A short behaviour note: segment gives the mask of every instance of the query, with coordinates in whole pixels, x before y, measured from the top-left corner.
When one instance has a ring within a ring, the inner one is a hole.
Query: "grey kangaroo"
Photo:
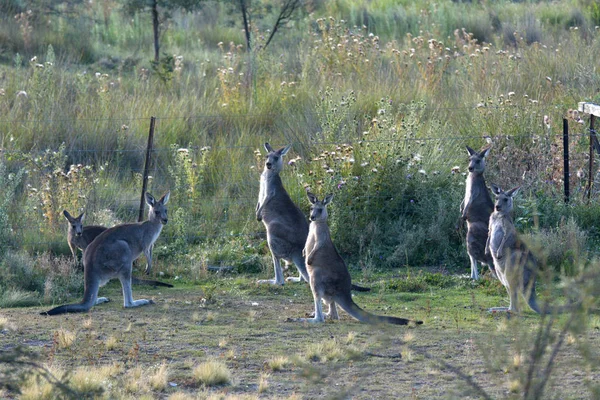
[[[267,152],[264,169],[261,175],[258,202],[256,208],[256,219],[263,222],[267,231],[267,240],[272,256],[276,278],[267,280],[259,280],[258,283],[265,283],[283,285],[284,281],[280,260],[283,259],[287,264],[294,262],[299,272],[299,277],[289,277],[286,281],[298,282],[303,281],[308,282],[309,278],[306,269],[305,262],[302,252],[305,244],[309,229],[308,223],[305,216],[299,208],[292,200],[282,184],[280,173],[283,168],[283,158],[289,151],[291,144],[275,151],[269,143],[265,143],[264,147]],[[352,289],[358,291],[369,291],[369,288],[353,284]]]
[[[68,227],[67,240],[76,264],[78,264],[77,253],[77,249],[84,251],[87,247],[94,239],[108,228],[103,226],[93,225],[84,226],[83,221],[86,213],[82,213],[77,217],[73,217],[66,209],[62,212],[69,223]],[[161,286],[166,287],[173,287],[173,285],[159,281],[139,279],[135,277],[132,277],[132,284],[141,285]],[[151,267],[151,250],[146,254],[147,264],[146,273],[148,273]]]
[[[485,169],[485,157],[489,154],[490,148],[485,148],[478,152],[466,145],[469,156],[469,163],[468,167],[469,173],[466,180],[466,187],[465,196],[461,204],[460,210],[462,219],[467,221],[467,233],[466,237],[467,247],[467,251],[470,259],[471,271],[471,278],[475,280],[479,279],[479,274],[477,265],[477,261],[488,266],[493,274],[495,274],[493,260],[491,256],[485,253],[485,245],[488,235],[488,230],[489,220],[494,208],[494,204],[487,188],[483,174]]]
[[[351,291],[352,287],[351,278],[345,263],[337,251],[331,239],[327,220],[328,216],[327,207],[334,195],[327,195],[322,202],[313,194],[309,192],[307,195],[312,205],[310,215],[310,229],[303,253],[305,257],[307,269],[310,279],[310,284],[313,295],[315,309],[313,318],[300,318],[295,321],[315,322],[313,323],[323,322],[325,316],[335,319],[339,319],[336,304],[353,317],[360,321],[372,324],[385,323],[400,325],[406,325],[413,321],[403,318],[375,315],[361,309],[352,299]],[[321,300],[329,306],[328,314],[323,314]],[[422,321],[414,321],[415,324],[422,324]]]
[[[260,178],[260,188],[256,212],[256,220],[262,221],[267,231],[267,240],[272,256],[275,272],[275,278],[268,280],[259,280],[258,283],[267,283],[280,285],[284,284],[283,274],[280,262],[281,258],[287,263],[294,262],[300,274],[298,278],[290,277],[287,281],[299,282],[303,280],[309,282],[302,251],[308,232],[308,223],[303,213],[291,199],[284,187],[279,174],[283,167],[283,158],[292,146],[290,145],[275,151],[268,142],[264,146],[267,152],[264,168]]]
[[[512,216],[514,196],[518,193],[519,186],[505,192],[496,185],[492,185],[492,189],[496,197],[495,210],[491,216],[489,224],[489,235],[486,245],[486,253],[493,257],[496,273],[499,279],[508,291],[510,302],[509,308],[499,307],[490,309],[490,311],[505,311],[517,313],[519,309],[518,304],[518,294],[522,293],[531,309],[537,313],[541,313],[540,308],[536,300],[535,284],[538,267],[538,262],[523,242],[519,239],[514,225]]]
[[[158,239],[163,227],[168,221],[166,205],[169,199],[170,192],[168,192],[157,202],[151,194],[146,193],[146,201],[150,208],[147,221],[137,223],[117,225],[104,231],[89,244],[84,253],[84,295],[82,303],[62,305],[41,314],[52,315],[74,312],[85,312],[95,305],[107,302],[107,298],[97,296],[99,288],[113,278],[118,278],[122,285],[124,301],[124,307],[136,307],[154,303],[150,300],[143,299],[133,300],[131,287],[132,263]]]

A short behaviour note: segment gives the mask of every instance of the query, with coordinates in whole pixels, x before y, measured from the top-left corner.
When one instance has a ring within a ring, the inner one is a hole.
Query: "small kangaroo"
[[[169,199],[170,192],[168,192],[157,202],[150,193],[146,193],[146,201],[150,208],[147,221],[137,223],[117,225],[104,231],[89,244],[84,253],[84,294],[82,303],[61,305],[41,314],[44,315],[54,315],[73,312],[85,312],[95,305],[110,301],[104,297],[98,298],[98,289],[114,277],[119,278],[123,289],[124,307],[136,307],[154,303],[150,300],[143,299],[133,300],[131,286],[133,261],[149,248],[158,239],[163,227],[168,221],[166,205]]]
[[[468,167],[469,173],[466,180],[466,188],[465,195],[460,208],[462,219],[467,221],[467,233],[466,237],[467,247],[467,251],[470,259],[471,269],[471,279],[475,280],[479,279],[479,274],[477,265],[477,261],[488,266],[495,276],[493,258],[485,253],[485,245],[488,235],[488,230],[489,220],[494,208],[494,204],[487,188],[483,174],[485,169],[485,158],[490,151],[489,147],[477,152],[468,146],[466,146],[469,156],[469,163]]]
[[[375,315],[361,309],[353,300],[351,294],[352,287],[351,278],[345,263],[337,251],[331,239],[327,220],[328,216],[327,206],[332,201],[333,195],[327,195],[322,202],[313,194],[308,191],[307,195],[311,204],[310,220],[311,220],[307,241],[303,252],[306,260],[307,271],[310,277],[310,284],[313,295],[315,309],[313,318],[301,318],[295,320],[314,323],[323,322],[325,316],[335,319],[339,319],[336,303],[349,314],[360,321],[372,324],[385,323],[400,325],[408,325],[412,320],[401,318]],[[321,300],[330,306],[328,314],[323,314]],[[417,324],[422,324],[422,321],[413,321]]]
[[[100,234],[106,230],[107,228],[103,226],[89,225],[84,227],[83,224],[85,213],[81,213],[78,217],[73,217],[67,210],[63,210],[63,214],[69,223],[68,227],[67,240],[75,262],[77,265],[78,261],[77,254],[77,249],[84,251],[87,246]]]
[[[93,225],[83,226],[83,221],[86,213],[82,213],[77,217],[73,217],[66,209],[62,212],[69,223],[67,236],[67,240],[75,261],[75,264],[78,264],[77,253],[77,249],[84,251],[87,247],[94,239],[108,228],[103,226]],[[132,284],[139,285],[145,285],[169,287],[173,287],[173,285],[159,281],[149,280],[145,280],[134,277],[132,277]],[[151,250],[146,254],[147,262],[146,272],[150,271],[152,253]]]
[[[297,282],[309,280],[302,252],[308,233],[308,223],[303,213],[291,199],[284,187],[279,174],[283,167],[283,158],[291,148],[291,144],[275,151],[268,142],[264,146],[267,152],[264,168],[260,178],[260,188],[256,212],[256,220],[262,221],[267,231],[267,240],[272,256],[275,272],[275,278],[268,280],[259,280],[258,283],[267,283],[280,285],[284,284],[283,274],[280,262],[282,258],[287,264],[294,262],[299,272],[299,277],[288,277],[287,281]]]
[[[538,268],[537,261],[527,247],[518,237],[512,218],[513,204],[513,199],[519,190],[519,186],[505,192],[497,186],[492,184],[492,190],[496,197],[495,210],[492,214],[489,223],[489,235],[486,245],[486,253],[493,257],[496,273],[499,279],[508,291],[510,302],[509,308],[499,307],[490,309],[490,311],[499,311],[518,312],[518,293],[521,292],[532,310],[539,314],[541,313],[540,308],[536,300],[535,286],[536,282],[536,275]]]

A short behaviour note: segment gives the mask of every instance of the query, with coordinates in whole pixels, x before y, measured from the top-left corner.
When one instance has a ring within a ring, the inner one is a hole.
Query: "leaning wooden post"
[[[143,174],[142,185],[142,190],[140,204],[138,219],[138,223],[142,221],[145,207],[145,197],[147,186],[149,171],[151,160],[151,154],[153,146],[153,139],[156,119],[153,115],[150,120],[150,125],[148,139],[146,154],[145,163]]]
[[[570,191],[569,185],[570,181],[569,174],[569,149],[568,126],[568,120],[565,118],[563,118],[563,157],[564,165],[563,163],[564,181],[564,201],[567,205],[569,203]]]
[[[594,127],[594,123],[595,117],[592,113],[590,116],[590,150],[589,148],[590,156],[589,173],[588,196],[588,202],[590,201],[593,181],[593,168],[594,158],[593,158],[595,143],[597,142],[596,133]]]

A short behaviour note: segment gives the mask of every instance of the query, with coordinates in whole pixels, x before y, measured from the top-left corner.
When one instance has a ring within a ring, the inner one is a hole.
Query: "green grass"
[[[464,380],[456,376],[457,369],[469,375],[492,397],[502,396],[514,381],[523,383],[523,373],[530,364],[530,356],[540,317],[526,309],[520,317],[508,319],[502,315],[489,315],[486,308],[507,304],[505,291],[485,289],[499,286],[495,280],[472,286],[468,279],[449,278],[443,284],[439,273],[424,271],[418,274],[433,284],[430,291],[410,293],[413,299],[407,300],[403,291],[384,286],[391,279],[413,281],[403,273],[393,276],[381,274],[360,282],[373,288],[372,292],[356,294],[353,299],[364,309],[375,313],[421,319],[425,324],[411,327],[370,326],[357,322],[341,311],[341,320],[317,325],[286,321],[312,311],[312,297],[306,284],[289,284],[283,287],[256,286],[254,274],[234,278],[210,274],[204,280],[216,288],[209,301],[202,301],[206,293],[197,286],[177,284],[173,289],[134,288],[134,298],[152,298],[157,304],[133,310],[122,309],[120,285],[114,282],[101,289],[101,295],[108,295],[113,301],[93,308],[89,315],[46,317],[38,315],[42,308],[3,309],[2,318],[12,328],[3,333],[6,346],[23,343],[40,350],[40,360],[60,367],[62,371],[80,370],[83,366],[107,367],[104,372],[95,374],[100,379],[88,380],[82,371],[73,375],[73,388],[83,391],[102,390],[111,398],[145,395],[154,390],[169,395],[194,394],[203,384],[210,393],[252,396],[265,389],[265,383],[259,384],[265,371],[269,371],[268,394],[279,398],[292,391],[303,396],[336,393],[331,381],[353,388],[358,398],[369,398],[375,393],[386,398],[399,392],[416,390],[420,397],[445,398],[450,391],[460,397],[472,392]],[[597,360],[578,351],[597,341],[598,318],[591,318],[578,327],[580,334],[572,336],[562,349],[550,381],[554,392],[565,398],[588,391],[582,379],[574,379],[585,367],[593,377],[598,371]],[[52,332],[67,332],[76,338],[68,347],[52,342]],[[201,377],[199,366],[207,362],[218,363],[205,370],[211,373]],[[105,341],[114,336],[119,338],[115,346],[108,348]],[[568,315],[559,318],[556,330],[566,322]],[[414,386],[425,379],[431,384]],[[224,367],[228,372],[214,375]],[[165,385],[165,379],[177,385]]]

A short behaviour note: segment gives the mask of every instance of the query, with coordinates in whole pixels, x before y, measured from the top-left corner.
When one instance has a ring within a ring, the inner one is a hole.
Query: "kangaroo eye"
[[[155,215],[160,215],[160,211],[155,211]]]
[[[273,161],[277,162],[279,158],[280,157],[273,157]]]

